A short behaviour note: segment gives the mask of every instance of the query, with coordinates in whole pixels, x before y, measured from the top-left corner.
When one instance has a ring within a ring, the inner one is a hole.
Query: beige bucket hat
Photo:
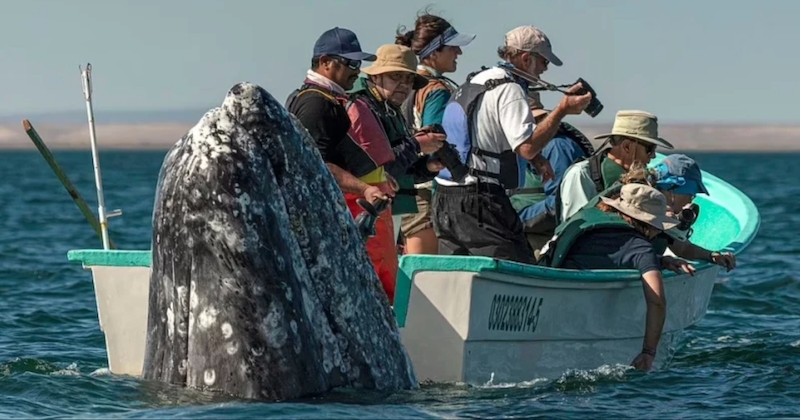
[[[666,140],[658,136],[658,120],[656,116],[648,112],[635,110],[622,110],[617,112],[611,133],[599,135],[594,137],[596,139],[601,139],[613,136],[623,136],[637,139],[660,146],[667,149],[674,149],[673,145]]]
[[[602,201],[623,213],[635,219],[649,224],[660,230],[665,231],[677,226],[679,223],[678,219],[666,216],[667,205],[665,196],[655,188],[642,184],[633,183],[624,185],[621,189],[619,199],[610,199],[606,197],[601,197]]]
[[[428,79],[418,74],[416,70],[418,62],[416,56],[412,50],[405,46],[397,44],[385,44],[376,51],[377,58],[373,64],[361,70],[364,73],[370,75],[378,75],[391,72],[406,72],[414,74],[413,90],[418,90],[428,84]]]

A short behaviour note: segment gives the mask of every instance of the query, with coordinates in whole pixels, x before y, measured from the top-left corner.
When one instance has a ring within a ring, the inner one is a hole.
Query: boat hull
[[[641,281],[565,282],[493,272],[446,272],[424,271],[415,273],[412,283],[407,316],[400,332],[420,381],[482,383],[516,383],[541,378],[556,378],[573,369],[594,369],[604,365],[629,364],[640,352],[643,343],[646,309]],[[718,270],[716,266],[707,266],[694,276],[673,276],[665,280],[667,315],[655,365],[662,365],[670,359],[683,330],[699,321],[706,312]]]
[[[149,296],[150,267],[124,266],[87,266],[92,274],[97,304],[99,324],[105,338],[109,369],[112,373],[133,376],[141,376],[145,350]]]
[[[593,369],[604,365],[629,364],[641,350],[646,310],[641,281],[561,281],[503,272],[501,261],[478,259],[497,269],[477,268],[473,271],[441,271],[416,267],[406,287],[407,304],[400,323],[402,340],[412,360],[419,380],[424,381],[482,384],[491,381],[513,383],[541,378],[556,378],[571,369]],[[145,345],[150,271],[149,266],[88,265],[93,277],[100,327],[105,336],[109,367],[113,374],[141,376]],[[718,270],[717,266],[707,265],[694,276],[672,276],[666,278],[667,317],[656,363],[660,365],[669,360],[682,331],[700,320],[706,311]],[[431,264],[432,259],[440,268],[442,259],[468,266],[475,264],[475,257],[404,257],[403,265],[409,270],[407,260]]]

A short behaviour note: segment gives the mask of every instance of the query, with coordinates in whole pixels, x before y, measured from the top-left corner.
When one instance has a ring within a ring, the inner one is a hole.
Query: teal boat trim
[[[114,250],[92,249],[87,249],[83,250],[72,250],[68,251],[67,256],[68,261],[75,263],[80,263],[86,266],[107,266],[130,267],[149,267],[151,264],[151,251],[139,250]]]

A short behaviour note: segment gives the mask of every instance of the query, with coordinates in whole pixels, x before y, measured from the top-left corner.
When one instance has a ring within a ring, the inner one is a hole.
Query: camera
[[[692,236],[693,232],[692,226],[696,221],[699,216],[700,209],[699,205],[693,203],[688,206],[680,210],[675,216],[678,220],[679,224],[674,228],[669,231],[672,236],[682,241],[688,241],[691,236]]]
[[[432,157],[442,163],[448,170],[451,173],[453,181],[460,182],[468,175],[469,169],[461,160],[457,149],[451,144],[446,142],[439,150],[432,154]],[[445,134],[443,127],[439,124],[432,124],[426,132]]]
[[[577,93],[577,95],[583,95],[587,93],[591,93],[592,97],[591,101],[585,109],[584,112],[593,118],[597,116],[604,108],[601,102],[597,98],[597,94],[588,82],[581,78],[579,78],[574,84],[582,83],[582,87]]]
[[[686,207],[682,209],[677,215],[677,219],[679,220],[679,225],[676,227],[680,230],[686,231],[690,229],[697,219],[699,215],[700,210],[699,205],[693,203]]]

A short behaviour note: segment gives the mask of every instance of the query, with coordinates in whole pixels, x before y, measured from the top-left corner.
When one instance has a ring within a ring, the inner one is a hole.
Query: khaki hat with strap
[[[660,146],[667,149],[674,149],[672,144],[658,135],[658,120],[656,116],[648,112],[635,110],[622,110],[617,112],[611,133],[599,135],[593,138],[600,139],[616,136],[629,137]]]

